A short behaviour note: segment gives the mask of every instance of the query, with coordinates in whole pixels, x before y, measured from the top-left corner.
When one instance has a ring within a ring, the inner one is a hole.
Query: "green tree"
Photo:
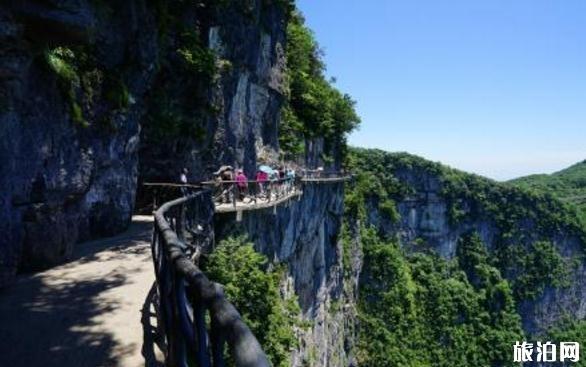
[[[297,346],[297,340],[294,333],[294,328],[298,323],[299,307],[295,298],[285,299],[280,295],[279,284],[285,273],[282,269],[267,270],[267,257],[256,252],[251,244],[241,237],[223,239],[202,265],[202,269],[206,272],[210,279],[223,285],[227,298],[232,302],[261,344],[274,366],[286,367],[290,365],[290,355],[293,348]]]

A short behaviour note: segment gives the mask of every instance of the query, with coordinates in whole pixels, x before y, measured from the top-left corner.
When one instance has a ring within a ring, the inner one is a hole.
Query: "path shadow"
[[[119,305],[113,302],[105,303],[96,301],[96,296],[101,293],[124,283],[125,275],[115,274],[105,279],[96,279],[81,281],[71,284],[47,287],[41,278],[32,277],[18,284],[18,288],[8,294],[0,293],[0,366],[42,366],[46,367],[81,366],[115,366],[117,356],[125,351],[116,350],[116,342],[111,334],[92,330],[94,316],[110,312]]]
[[[102,367],[122,366],[121,359],[137,356],[140,364],[140,356],[137,351],[141,344],[119,339],[125,332],[116,336],[104,327],[104,320],[112,311],[127,308],[130,294],[126,295],[124,287],[136,281],[133,275],[145,270],[137,264],[128,264],[128,260],[150,251],[149,245],[152,222],[140,221],[133,224],[128,231],[114,238],[78,244],[71,262],[41,273],[21,275],[11,287],[0,289],[0,366],[55,367],[73,366]],[[107,261],[118,259],[124,266],[120,267]],[[95,262],[96,266],[90,264],[92,272],[88,274],[85,264]],[[150,256],[142,256],[139,262],[150,261]],[[137,321],[135,328],[140,332],[140,326]],[[114,298],[111,292],[120,292]],[[143,289],[148,289],[150,280]],[[140,302],[135,312],[140,311]],[[147,366],[160,366],[146,363]]]

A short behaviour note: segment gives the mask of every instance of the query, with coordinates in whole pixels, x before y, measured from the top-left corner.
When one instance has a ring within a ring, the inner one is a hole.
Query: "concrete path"
[[[152,217],[135,217],[128,231],[113,238],[78,244],[72,261],[40,273],[20,276],[15,284],[0,291],[0,366],[26,366],[30,367],[75,366],[161,366],[162,355],[157,345],[161,339],[155,331],[156,322],[152,305],[154,276],[149,244],[152,228]]]

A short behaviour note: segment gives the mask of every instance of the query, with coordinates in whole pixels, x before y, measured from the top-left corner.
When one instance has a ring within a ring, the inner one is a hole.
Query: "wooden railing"
[[[199,367],[221,367],[226,365],[226,348],[236,367],[262,367],[271,366],[260,345],[233,305],[226,300],[220,285],[210,281],[196,265],[200,254],[211,249],[213,240],[212,213],[223,212],[222,205],[238,211],[276,206],[296,195],[302,195],[302,184],[337,182],[349,180],[351,176],[316,171],[301,177],[262,181],[248,181],[246,193],[242,196],[238,195],[238,181],[211,181],[194,184],[147,183],[143,185],[152,191],[155,221],[151,248],[156,277],[159,303],[158,314],[161,329],[166,339],[166,365],[172,367],[185,367],[195,365]]]
[[[159,318],[163,332],[166,338],[166,365],[172,367],[193,365],[191,361],[195,361],[198,367],[220,367],[226,365],[225,345],[237,367],[266,367],[270,366],[267,358],[260,345],[233,305],[225,299],[221,286],[210,281],[195,264],[193,258],[199,251],[210,234],[206,234],[207,223],[198,222],[202,217],[209,216],[211,199],[209,190],[200,190],[178,199],[167,202],[156,210],[152,248],[159,299]]]

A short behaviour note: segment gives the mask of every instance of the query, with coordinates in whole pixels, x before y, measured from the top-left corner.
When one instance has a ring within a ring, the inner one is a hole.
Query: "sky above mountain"
[[[471,1],[399,0],[331,1],[298,0],[298,4],[325,52],[328,75],[336,77],[338,87],[354,97],[363,122],[361,128],[350,136],[351,145],[379,148],[392,151],[406,151],[465,170],[501,180],[536,173],[551,173],[586,158],[586,0],[485,0]]]

